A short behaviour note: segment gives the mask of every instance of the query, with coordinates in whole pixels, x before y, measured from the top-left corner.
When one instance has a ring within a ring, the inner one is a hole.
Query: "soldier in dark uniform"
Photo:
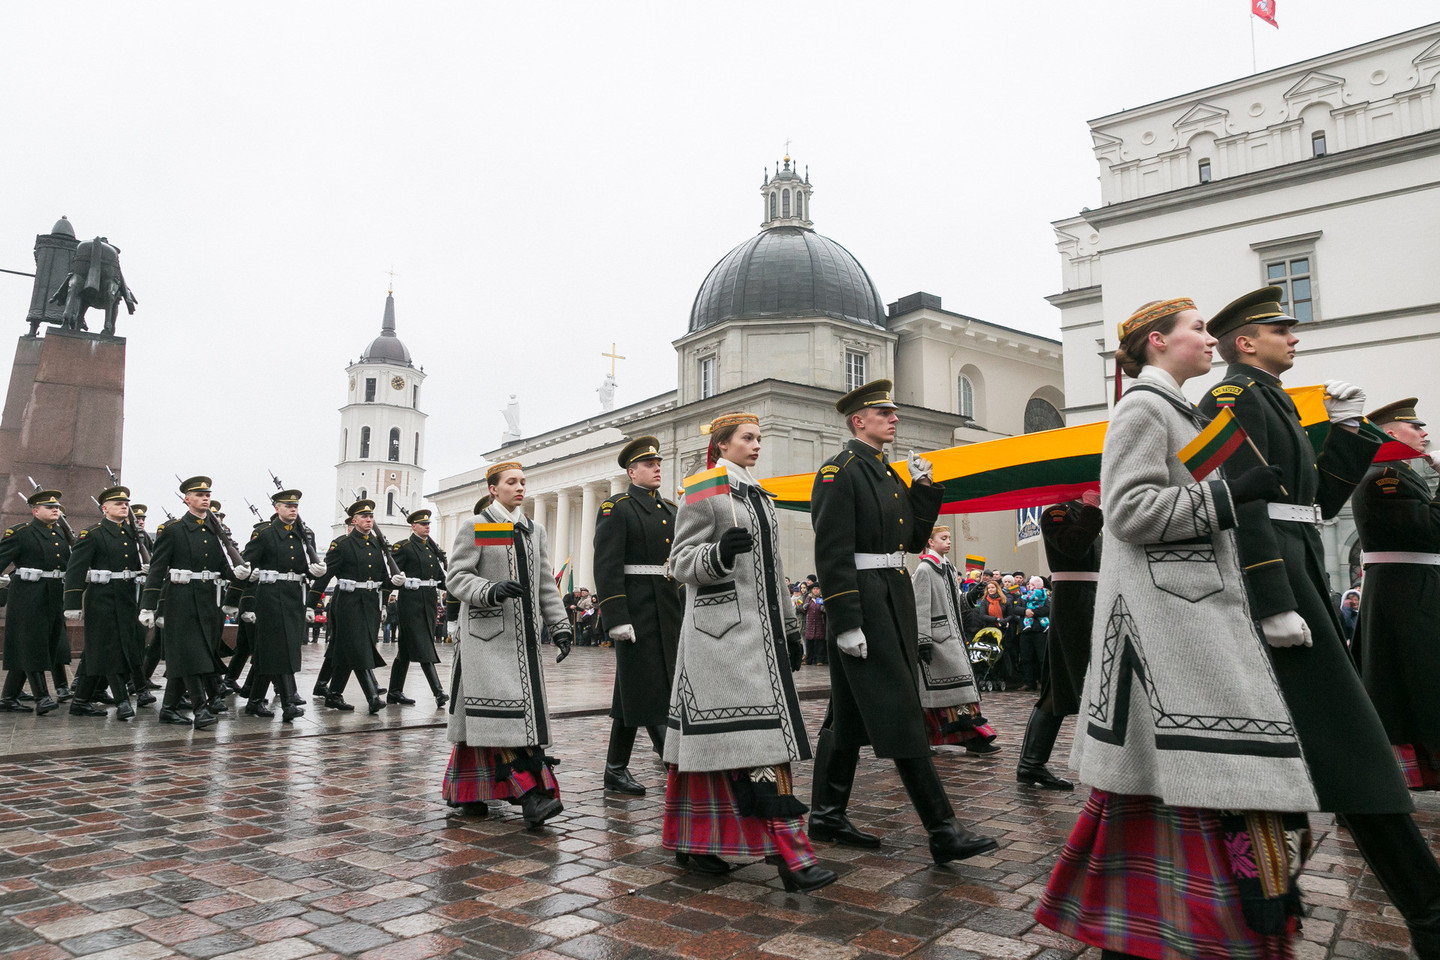
[[[1100,535],[1103,524],[1098,492],[1090,491],[1080,500],[1054,505],[1041,512],[1040,524],[1047,561],[1052,571],[1051,619],[1046,658],[1049,665],[1041,680],[1040,697],[1028,721],[1017,771],[1017,782],[1057,790],[1073,790],[1074,783],[1051,772],[1047,766],[1064,717],[1077,715],[1090,653],[1090,641],[1100,563]]]
[[[241,604],[241,624],[248,622],[253,632],[253,663],[247,684],[250,688],[244,713],[269,718],[275,712],[264,705],[266,691],[273,682],[282,708],[282,721],[288,723],[305,713],[298,700],[294,675],[301,667],[301,650],[309,618],[313,619],[313,609],[307,601],[305,577],[322,577],[327,571],[324,562],[309,563],[299,513],[300,490],[280,490],[271,496],[276,518],[257,527],[243,551],[244,560],[254,571]]]
[[[1413,804],[1377,713],[1347,655],[1329,593],[1318,521],[1336,515],[1363,477],[1380,444],[1358,432],[1365,397],[1355,385],[1327,381],[1325,405],[1332,424],[1318,457],[1302,427],[1296,407],[1281,385],[1280,376],[1293,366],[1296,321],[1281,310],[1279,287],[1267,287],[1238,298],[1206,324],[1228,366],[1225,379],[1206,394],[1200,409],[1211,418],[1228,406],[1259,452],[1243,443],[1224,465],[1227,474],[1237,475],[1264,462],[1280,468],[1284,499],[1238,504],[1236,537],[1252,613],[1270,647],[1276,676],[1293,717],[1322,811],[1341,814],[1363,856],[1408,924],[1416,951],[1422,957],[1440,957],[1440,870],[1411,817]]]
[[[376,647],[380,627],[384,592],[391,586],[402,586],[404,574],[389,575],[379,538],[372,533],[374,522],[374,500],[363,499],[355,502],[346,510],[352,522],[350,532],[332,542],[325,558],[326,572],[312,582],[309,599],[312,606],[323,596],[326,587],[334,580],[336,589],[331,601],[327,624],[330,639],[328,653],[335,674],[329,681],[325,705],[334,709],[353,710],[353,706],[344,701],[342,694],[352,671],[367,700],[370,714],[378,714],[385,706],[385,699],[379,696],[373,670],[385,664]]]
[[[129,510],[129,490],[122,485],[104,489],[97,498],[103,514],[102,521],[80,533],[66,569],[65,618],[84,622],[85,644],[79,667],[70,710],[71,715],[105,717],[108,711],[93,700],[108,682],[119,720],[128,720],[135,715],[128,694],[128,679],[134,672],[131,659],[136,654],[134,636],[139,630],[137,580],[144,580],[138,546],[126,521]],[[155,702],[155,696],[142,687],[137,692],[141,706]]]
[[[248,701],[253,691],[253,681],[259,677],[253,668],[243,683],[239,682],[240,676],[253,653],[255,635],[253,601],[256,585],[254,578],[243,583],[232,583],[226,593],[226,604],[235,608],[239,614],[236,621],[236,643],[222,680],[227,691],[237,693]],[[259,521],[252,526],[252,535],[268,527],[271,521]],[[247,702],[244,712],[254,715],[273,716],[273,712],[258,714],[251,711]],[[264,701],[263,690],[259,700]],[[268,688],[269,677],[265,681]]]
[[[1372,465],[1353,497],[1352,506],[1363,554],[1365,595],[1351,655],[1357,651],[1362,677],[1411,789],[1440,790],[1440,703],[1434,692],[1434,678],[1440,674],[1440,626],[1435,621],[1435,598],[1440,596],[1440,502],[1427,481],[1411,463],[1404,460]],[[1382,406],[1367,418],[1398,441],[1424,455],[1429,439],[1416,412],[1417,397]]]
[[[220,540],[209,521],[211,480],[198,475],[182,482],[180,488],[188,512],[160,528],[140,604],[139,620],[146,628],[153,626],[163,588],[165,600],[165,636],[166,686],[160,718],[163,723],[192,724],[195,729],[204,729],[216,723],[223,705],[207,694],[205,679],[219,674],[223,668],[219,658],[222,596],[230,568]],[[195,712],[192,718],[180,712],[181,698],[187,691]],[[235,579],[247,579],[250,571],[242,566],[233,571]]]
[[[615,646],[616,667],[611,712],[612,721],[603,788],[632,795],[644,795],[646,789],[629,773],[628,766],[638,727],[645,727],[657,752],[662,749],[683,613],[678,585],[669,575],[668,562],[675,525],[676,505],[658,494],[663,479],[658,439],[646,435],[627,442],[618,455],[619,465],[626,470],[631,483],[627,491],[601,503],[594,538],[594,575],[602,622]]]
[[[396,655],[390,674],[386,699],[388,703],[412,705],[416,702],[404,694],[405,677],[411,662],[419,664],[440,709],[448,702],[435,666],[440,661],[434,640],[439,588],[443,586],[445,554],[429,536],[432,511],[421,510],[410,513],[411,536],[392,545],[392,555],[405,577],[404,584],[399,588],[395,622],[391,624],[393,637],[398,629]]]
[[[27,497],[34,519],[6,530],[0,542],[0,574],[13,565],[10,581],[4,644],[4,663],[7,673],[0,699],[0,712],[31,712],[18,699],[25,681],[29,681],[37,715],[45,715],[58,707],[57,701],[51,698],[44,673],[55,668],[57,650],[68,643],[64,617],[64,574],[71,550],[58,525],[61,518],[60,491],[39,490]]]
[[[937,864],[963,859],[997,848],[996,840],[973,833],[958,822],[933,765],[917,685],[918,633],[913,591],[905,560],[925,548],[942,503],[943,488],[931,482],[931,464],[911,453],[909,487],[886,461],[883,447],[894,440],[898,418],[889,380],[875,380],[845,395],[835,404],[853,438],[841,453],[827,461],[817,473],[811,496],[816,568],[824,589],[832,698],[818,740],[809,831],[811,838],[862,847],[879,847],[879,837],[859,831],[845,815],[861,745],[870,744],[878,757],[893,759],[908,794],[930,837],[930,853]]]
[[[162,657],[163,628],[157,625],[153,630],[148,630],[142,626],[137,631],[137,642],[144,652],[137,663],[135,683],[137,689],[156,690],[160,689],[160,685],[154,682],[152,676]],[[144,542],[146,556],[153,554],[154,546],[154,538],[146,529],[148,507],[143,504],[132,504],[130,510],[131,518],[138,538]]]

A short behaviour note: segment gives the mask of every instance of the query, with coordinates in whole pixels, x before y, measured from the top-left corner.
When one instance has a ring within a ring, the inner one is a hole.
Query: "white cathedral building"
[[[554,566],[571,561],[576,586],[592,586],[593,536],[599,504],[629,485],[615,458],[624,438],[656,435],[665,459],[665,492],[672,497],[684,476],[703,468],[707,440],[699,429],[721,413],[742,410],[758,414],[765,441],[757,472],[761,477],[813,472],[850,439],[833,404],[843,393],[871,379],[894,378],[901,422],[892,455],[900,460],[908,449],[932,450],[1062,425],[1061,350],[1056,341],[943,309],[937,295],[914,293],[886,306],[868,272],[846,248],[815,231],[811,205],[812,185],[787,158],[761,185],[761,231],[723,256],[700,284],[684,331],[674,342],[678,366],[676,390],[506,444],[483,455],[486,463],[517,459],[526,466],[529,512],[551,535]],[[1015,514],[1009,512],[946,518],[956,530],[956,556],[978,552],[1003,569],[1043,570],[1043,558],[1036,542],[1015,549]],[[486,490],[483,465],[443,480],[429,498],[437,506],[433,536],[448,547]],[[809,515],[780,510],[782,561],[791,580],[815,571]]]
[[[421,388],[426,374],[413,363],[409,350],[397,336],[393,291],[387,294],[380,334],[366,346],[358,361],[345,368],[348,381],[347,403],[342,407],[333,535],[338,537],[347,531],[342,505],[366,498],[374,500],[377,526],[392,543],[410,535],[405,514],[420,508],[423,494],[426,414],[420,410]]]

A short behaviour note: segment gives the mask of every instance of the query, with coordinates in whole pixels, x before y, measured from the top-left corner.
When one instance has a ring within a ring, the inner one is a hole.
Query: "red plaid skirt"
[[[1041,924],[1092,946],[1158,960],[1286,960],[1293,957],[1289,935],[1261,936],[1246,924],[1218,816],[1211,810],[1167,806],[1154,797],[1120,795],[1093,789],[1060,857],[1035,914]]]
[[[929,742],[931,746],[950,745],[959,745],[968,742],[987,744],[994,740],[997,735],[994,729],[987,722],[972,728],[954,729],[961,712],[973,717],[979,715],[979,704],[971,704],[938,708],[928,708],[924,710],[925,725]],[[952,728],[947,733],[947,727]]]
[[[1402,745],[1392,745],[1392,749],[1405,777],[1408,787],[1412,790],[1421,790],[1432,791],[1440,789],[1440,760],[1425,747],[1417,744],[1406,744]]]
[[[516,803],[527,792],[537,786],[544,788],[552,797],[559,798],[558,784],[549,766],[543,765],[538,776],[527,770],[513,769],[512,762],[519,751],[515,748],[474,747],[459,742],[453,748],[442,785],[442,796],[446,801],[457,804],[491,800],[510,800]]]
[[[664,848],[689,853],[751,857],[764,857],[779,854],[792,871],[802,869],[818,862],[803,829],[803,818],[765,818],[741,815],[731,777],[746,775],[742,772],[719,771],[707,772],[681,772],[671,764],[668,769],[664,811],[662,841]],[[788,764],[778,768],[788,783]]]

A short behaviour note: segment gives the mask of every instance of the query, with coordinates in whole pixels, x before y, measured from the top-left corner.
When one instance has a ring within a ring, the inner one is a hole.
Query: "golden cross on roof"
[[[610,358],[612,361],[610,374],[613,378],[616,372],[615,364],[617,360],[622,360],[627,358],[615,353],[616,348],[616,344],[612,341],[611,352],[607,353],[602,352],[601,356]]]
[[[790,149],[791,139],[787,138],[785,146],[785,156],[788,161],[790,154]]]
[[[389,289],[388,292],[393,295],[393,280],[397,275],[393,268],[393,263],[391,269],[387,272],[390,279]]]

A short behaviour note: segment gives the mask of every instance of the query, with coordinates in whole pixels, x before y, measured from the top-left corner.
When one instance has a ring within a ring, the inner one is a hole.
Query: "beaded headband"
[[[737,412],[722,415],[714,419],[711,423],[700,428],[701,435],[709,435],[714,432],[729,426],[736,426],[748,423],[759,425],[758,416],[749,413]]]
[[[523,469],[522,463],[515,461],[508,461],[494,464],[488,468],[485,475],[487,483],[493,483],[498,476],[507,470],[514,469]]]
[[[1196,308],[1194,301],[1189,298],[1178,298],[1162,301],[1142,308],[1118,326],[1118,338],[1122,341],[1130,334],[1145,325],[1183,311]]]

